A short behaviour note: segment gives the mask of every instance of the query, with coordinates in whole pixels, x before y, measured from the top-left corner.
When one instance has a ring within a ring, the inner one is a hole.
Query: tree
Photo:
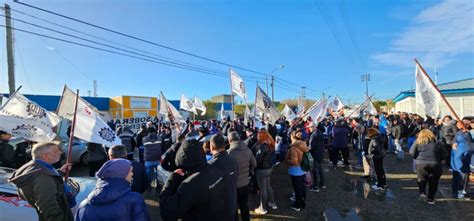
[[[216,116],[216,103],[214,103],[210,101],[205,101],[203,102],[206,107],[207,110],[206,111],[205,117],[208,119],[214,119]]]
[[[382,100],[376,100],[378,101],[373,101],[373,104],[376,109],[378,110],[376,111],[380,111],[382,106],[387,106],[387,102]]]

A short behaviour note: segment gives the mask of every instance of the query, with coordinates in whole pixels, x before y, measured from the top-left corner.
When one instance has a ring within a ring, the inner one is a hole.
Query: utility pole
[[[272,96],[272,102],[274,102],[274,77],[272,74],[271,78],[271,82]]]
[[[435,74],[435,84],[438,85],[438,74],[436,66],[434,70]]]
[[[10,6],[7,4],[5,4],[5,16],[6,36],[7,58],[8,71],[8,75],[9,95],[13,94],[16,89],[15,82],[14,64],[13,45],[13,39],[11,21]]]
[[[369,95],[368,87],[368,83],[370,80],[370,74],[363,74],[365,75],[361,75],[361,81],[366,83],[366,96],[369,97],[368,95]]]
[[[97,88],[97,82],[95,79],[93,82],[93,95],[94,97],[98,97]]]

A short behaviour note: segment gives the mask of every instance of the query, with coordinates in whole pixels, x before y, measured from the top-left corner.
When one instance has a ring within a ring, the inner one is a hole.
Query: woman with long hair
[[[440,178],[442,174],[442,162],[446,153],[446,151],[441,144],[436,142],[436,138],[432,131],[428,129],[424,129],[419,132],[418,136],[410,150],[410,154],[413,156],[416,161],[416,167],[418,184],[420,196],[422,199],[426,198],[426,185],[429,185],[428,189],[428,193],[427,204],[435,204],[434,197],[438,188],[438,183]]]
[[[269,133],[264,130],[260,130],[257,136],[256,153],[256,158],[257,164],[256,171],[256,175],[260,192],[260,205],[256,210],[255,208],[255,213],[260,214],[266,214],[268,211],[264,208],[267,206],[273,209],[277,209],[277,206],[274,200],[273,190],[270,184],[270,177],[272,169],[272,155],[275,150],[275,143],[273,139]]]
[[[298,211],[305,208],[306,189],[305,188],[305,177],[306,173],[302,170],[301,165],[303,158],[304,153],[309,151],[305,141],[303,141],[303,135],[301,130],[291,132],[291,138],[292,142],[290,146],[289,150],[286,156],[286,162],[289,166],[288,172],[291,177],[292,184],[294,189],[295,197],[295,202],[289,207],[293,210]]]

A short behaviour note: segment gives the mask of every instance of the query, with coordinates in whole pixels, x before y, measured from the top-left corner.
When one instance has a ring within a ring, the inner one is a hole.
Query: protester
[[[88,153],[87,161],[87,165],[89,169],[89,175],[90,177],[94,177],[96,172],[100,169],[107,159],[107,155],[105,151],[105,150],[101,144],[91,142],[87,144],[87,155]]]
[[[223,171],[210,166],[207,164],[204,153],[201,148],[201,144],[195,140],[186,140],[181,145],[176,154],[175,162],[178,169],[171,173],[159,196],[160,210],[160,214],[164,221],[181,219],[185,221],[188,220],[228,220],[228,213],[222,205],[226,205],[228,199],[224,197],[228,188],[222,180],[225,175]]]
[[[160,136],[158,136],[154,127],[150,127],[147,132],[149,132],[147,136],[143,138],[145,167],[148,179],[150,184],[157,186],[157,167],[159,166],[162,153],[162,141]]]
[[[456,122],[451,116],[447,115],[443,118],[443,121],[440,132],[441,142],[442,142],[444,147],[447,151],[446,159],[445,159],[448,166],[450,166],[451,159],[451,153],[454,141],[455,136],[458,129],[456,126]]]
[[[236,160],[227,153],[226,149],[226,145],[224,137],[220,134],[216,134],[211,137],[210,142],[210,147],[212,155],[212,159],[207,162],[211,167],[222,171],[224,174],[222,181],[225,187],[225,193],[220,196],[225,199],[225,203],[218,205],[224,209],[225,213],[225,220],[233,220],[237,211],[237,184],[238,166]],[[232,138],[240,139],[237,134]]]
[[[368,148],[369,157],[371,158],[373,163],[375,172],[377,177],[377,181],[375,185],[372,186],[373,189],[378,190],[385,190],[386,186],[386,180],[383,163],[383,160],[385,156],[385,152],[383,148],[383,144],[381,140],[379,131],[377,129],[373,128],[368,128],[367,131],[367,136],[369,137],[370,141]]]
[[[249,221],[250,219],[248,203],[249,183],[249,175],[254,173],[254,170],[256,166],[256,161],[251,151],[240,138],[239,134],[236,131],[229,133],[228,137],[229,141],[230,147],[228,151],[229,155],[234,158],[237,163],[238,167],[237,188],[237,203],[240,210],[242,221]],[[237,210],[235,216],[235,220],[239,220]]]
[[[144,151],[143,138],[148,135],[148,131],[146,126],[141,124],[140,129],[136,137],[136,143],[139,149],[139,162],[144,165]]]
[[[131,190],[132,192],[136,192],[142,194],[146,191],[149,186],[149,184],[145,168],[142,164],[134,160],[130,161],[132,165],[132,171],[133,173],[131,185]],[[127,154],[126,147],[123,145],[115,145],[110,148],[108,152],[110,160],[118,159],[122,158],[125,159],[127,158]]]
[[[418,183],[420,198],[425,199],[427,196],[427,204],[434,204],[435,202],[434,198],[437,191],[438,187],[439,180],[442,174],[442,162],[446,153],[445,149],[440,145],[442,144],[436,142],[435,135],[428,129],[424,129],[420,131],[414,144],[410,150],[410,153],[416,161],[416,167]],[[426,194],[426,187],[427,183],[429,185],[428,192],[428,197]]]
[[[172,172],[177,169],[175,162],[176,154],[181,145],[185,140],[186,138],[183,133],[177,138],[177,143],[175,143],[163,154],[163,158],[161,164],[162,168],[167,171],[170,172]]]
[[[36,211],[40,221],[64,221],[73,220],[73,218],[65,192],[65,187],[62,175],[72,167],[68,164],[64,165],[57,171],[52,165],[60,160],[62,150],[56,142],[46,142],[44,143],[39,143],[33,146],[32,153],[33,160],[22,166],[12,174],[8,181],[13,183],[17,186],[20,197],[28,202]]]
[[[9,140],[11,139],[11,134],[6,133],[8,132],[2,131],[0,129],[0,167],[6,167],[13,168],[14,166],[15,160],[14,158],[15,154],[15,150],[13,146],[9,144]]]
[[[260,202],[259,207],[255,209],[255,213],[260,214],[267,214],[266,205],[273,209],[278,209],[274,199],[273,190],[271,186],[270,180],[270,176],[272,171],[272,155],[274,151],[275,145],[274,141],[270,134],[264,130],[260,130],[257,137],[256,150],[256,162],[257,160],[256,175],[257,181],[260,192]]]
[[[470,150],[471,140],[470,134],[466,126],[463,125],[462,122],[458,122],[457,125],[458,131],[457,131],[453,140],[451,155],[451,165],[453,177],[452,184],[452,190],[453,198],[463,199],[466,196],[468,187],[470,171],[469,165],[470,167],[471,154]]]
[[[75,215],[75,221],[109,220],[112,221],[145,221],[149,220],[149,215],[143,197],[138,193],[132,192],[130,186],[133,174],[132,169],[132,164],[127,159],[114,159],[106,162],[99,170],[96,175],[98,179],[94,190],[89,194],[87,198],[80,203]]]
[[[337,120],[334,127],[332,131],[332,145],[333,151],[332,162],[334,166],[337,166],[340,156],[342,153],[343,162],[344,166],[349,166],[349,151],[347,137],[349,133],[349,131],[343,120],[339,119],[340,120]]]
[[[395,148],[397,155],[397,160],[402,160],[404,157],[404,152],[402,146],[402,135],[403,137],[402,130],[402,126],[400,123],[399,119],[397,117],[393,119],[392,124],[392,132],[393,140],[395,147]]]
[[[313,179],[313,185],[309,190],[312,192],[319,192],[321,188],[326,188],[324,182],[324,171],[322,167],[322,163],[324,158],[324,136],[323,134],[325,129],[323,125],[319,124],[316,129],[311,127],[311,135],[309,141],[309,150],[314,160],[314,166],[312,171]]]
[[[132,160],[133,158],[134,151],[136,147],[137,146],[135,141],[133,132],[131,131],[130,127],[126,126],[122,129],[122,130],[120,134],[117,133],[119,136],[123,145],[127,147],[127,159]]]
[[[303,154],[309,151],[309,150],[306,144],[303,140],[303,135],[301,131],[292,131],[291,136],[292,142],[286,157],[286,162],[289,166],[288,172],[291,177],[291,179],[295,195],[295,199],[294,203],[289,207],[296,211],[300,211],[305,208],[306,204],[305,203],[306,196],[305,185],[305,177],[306,173],[302,169],[300,165],[303,159]]]

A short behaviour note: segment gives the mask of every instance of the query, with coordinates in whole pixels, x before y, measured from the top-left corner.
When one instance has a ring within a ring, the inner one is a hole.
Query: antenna
[[[94,97],[98,97],[97,88],[97,82],[95,79],[93,82],[93,93]]]

